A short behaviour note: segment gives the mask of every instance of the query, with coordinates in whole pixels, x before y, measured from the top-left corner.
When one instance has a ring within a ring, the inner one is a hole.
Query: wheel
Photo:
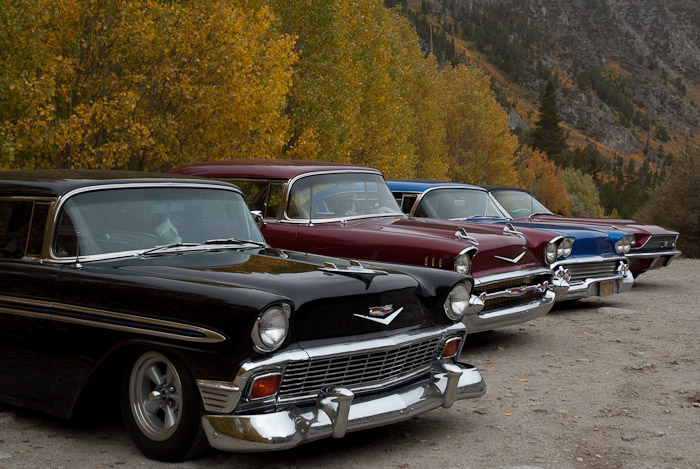
[[[194,384],[194,380],[189,370],[178,360],[155,351],[148,351],[139,356],[126,367],[122,376],[120,397],[122,414],[128,432],[139,449],[147,456],[154,459],[171,462],[177,462],[192,458],[204,451],[208,446],[201,423],[202,408],[201,399]]]

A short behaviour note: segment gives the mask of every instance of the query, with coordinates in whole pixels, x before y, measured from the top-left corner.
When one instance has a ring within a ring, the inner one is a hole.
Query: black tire
[[[202,403],[191,373],[177,358],[154,351],[147,351],[135,357],[125,369],[122,375],[120,390],[120,400],[122,416],[130,436],[138,448],[149,458],[170,462],[180,462],[197,456],[208,448],[208,442],[201,425]]]

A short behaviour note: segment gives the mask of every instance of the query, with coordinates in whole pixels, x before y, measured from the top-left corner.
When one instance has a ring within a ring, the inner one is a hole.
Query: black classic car
[[[479,397],[486,389],[478,369],[457,360],[465,339],[465,325],[459,320],[467,306],[473,284],[471,278],[454,272],[413,267],[396,271],[379,264],[370,265],[270,248],[260,233],[238,188],[225,183],[176,177],[144,177],[143,173],[52,171],[0,171],[0,400],[67,418],[90,405],[119,404],[127,428],[136,445],[148,457],[175,462],[196,456],[208,446],[231,451],[280,450],[325,437],[341,437],[347,432],[400,421],[437,407],[449,407],[457,399]]]

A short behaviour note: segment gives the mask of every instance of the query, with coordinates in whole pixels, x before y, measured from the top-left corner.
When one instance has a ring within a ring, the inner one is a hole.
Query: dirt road
[[[184,468],[215,467],[288,468],[317,467],[340,469],[362,467],[405,468],[441,467],[530,469],[539,468],[700,468],[700,260],[678,260],[666,269],[641,275],[631,292],[613,297],[589,299],[554,308],[550,314],[529,324],[470,337],[461,358],[480,367],[489,388],[484,398],[456,402],[452,409],[434,411],[407,422],[347,435],[344,439],[320,441],[288,451],[264,454],[238,454],[212,453],[203,458],[176,466]],[[82,426],[7,406],[0,406],[0,469],[22,467],[81,468],[108,467],[172,467],[145,459],[134,447],[118,421]],[[106,416],[94,415],[96,422]]]

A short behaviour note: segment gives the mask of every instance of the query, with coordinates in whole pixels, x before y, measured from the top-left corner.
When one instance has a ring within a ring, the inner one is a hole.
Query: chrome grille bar
[[[606,277],[615,275],[618,261],[610,261],[608,262],[582,264],[571,264],[567,266],[571,272],[571,281],[581,281],[587,278]]]
[[[278,395],[280,401],[307,396],[315,396],[321,388],[333,385],[356,389],[386,381],[392,381],[428,368],[437,358],[441,351],[442,337],[432,337],[421,341],[400,346],[389,350],[305,361],[291,363],[286,367]]]

